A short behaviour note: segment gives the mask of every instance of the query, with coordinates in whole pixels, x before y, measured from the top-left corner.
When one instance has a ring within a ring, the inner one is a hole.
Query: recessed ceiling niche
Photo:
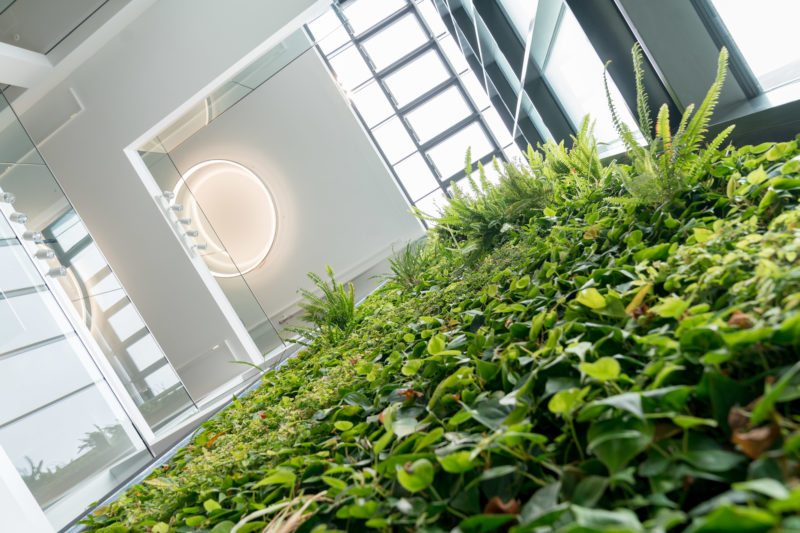
[[[273,198],[263,181],[248,168],[236,162],[225,160],[208,160],[192,166],[174,188],[175,197],[172,202],[185,206],[186,214],[192,221],[191,226],[199,232],[198,239],[207,242],[207,249],[202,252],[206,263],[215,277],[235,277],[250,272],[263,264],[275,239],[277,227],[277,213]]]

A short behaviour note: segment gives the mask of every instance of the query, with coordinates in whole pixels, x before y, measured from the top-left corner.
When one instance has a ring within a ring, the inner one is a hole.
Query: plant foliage
[[[548,532],[759,532],[800,530],[800,268],[800,140],[695,152],[707,120],[686,119],[677,134],[683,155],[668,163],[678,145],[665,148],[664,118],[657,122],[658,139],[631,157],[652,158],[654,179],[669,179],[664,172],[680,173],[682,182],[656,210],[649,202],[614,203],[607,197],[626,194],[610,175],[619,168],[594,163],[593,146],[529,150],[528,164],[505,168],[501,182],[453,199],[428,240],[433,255],[411,291],[407,279],[364,300],[336,340],[320,337],[279,370],[269,372],[258,389],[203,425],[204,430],[163,467],[84,521],[91,529],[108,533],[261,531],[284,523],[290,512],[297,531]],[[523,199],[509,182],[516,180],[521,189],[543,194],[516,214],[512,207]],[[344,291],[331,280],[330,291],[339,300]],[[456,253],[439,253],[444,240]],[[493,235],[477,243],[483,229]],[[490,213],[504,222],[494,227]]]
[[[313,325],[312,327],[292,327],[286,329],[307,337],[313,338],[321,335],[332,343],[349,335],[355,326],[355,309],[354,288],[351,282],[346,290],[342,284],[336,282],[332,268],[327,264],[326,271],[329,278],[328,283],[312,271],[307,276],[320,294],[302,288],[298,290],[303,299],[298,305],[304,312],[301,319]]]

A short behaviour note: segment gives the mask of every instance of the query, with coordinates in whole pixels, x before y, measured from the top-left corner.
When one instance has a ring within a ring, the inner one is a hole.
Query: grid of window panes
[[[457,43],[448,32],[431,0],[353,0],[335,5],[306,26],[318,48],[392,171],[409,202],[427,213],[434,213],[450,193],[450,183],[464,177],[465,152],[470,149],[473,162],[483,162],[490,180],[497,178],[490,163],[493,158],[512,160],[522,155],[478,79],[470,69]]]

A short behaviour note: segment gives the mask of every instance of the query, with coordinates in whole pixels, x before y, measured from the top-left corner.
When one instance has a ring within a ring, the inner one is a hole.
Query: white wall
[[[324,275],[325,265],[330,264],[341,282],[355,277],[390,255],[392,245],[416,239],[422,234],[421,225],[410,212],[405,200],[316,51],[312,48],[172,152],[173,159],[182,174],[197,163],[210,159],[229,159],[248,167],[265,181],[275,200],[279,219],[276,240],[264,264],[244,276],[255,295],[276,326],[278,319],[294,310],[298,298],[296,288],[310,286],[305,272],[313,271]]]
[[[76,52],[83,60],[78,66],[67,57],[55,70],[54,77],[24,94],[13,103],[30,131],[52,132],[50,107],[57,106],[66,91],[73,90],[84,109],[38,147],[173,365],[179,367],[207,353],[213,345],[229,343],[238,359],[255,349],[220,294],[210,282],[210,275],[198,271],[167,223],[124,151],[166,117],[200,98],[230,71],[243,66],[242,59],[259,47],[266,50],[304,22],[325,2],[318,0],[229,0],[223,3],[213,0],[132,0],[113,21],[114,32],[99,30],[100,39],[90,40]],[[240,365],[226,364],[232,354],[220,353],[218,367],[208,372],[208,376],[220,382],[242,371]],[[198,384],[196,390],[202,390],[211,384]],[[129,16],[134,20],[119,22],[122,16]]]

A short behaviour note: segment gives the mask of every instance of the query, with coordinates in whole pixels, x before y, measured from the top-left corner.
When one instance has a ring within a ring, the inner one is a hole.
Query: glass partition
[[[189,249],[190,253],[200,256],[204,261],[258,348],[261,354],[265,355],[275,349],[284,346],[281,338],[254,295],[242,274],[240,264],[230,252],[204,211],[202,203],[194,194],[194,186],[183,178],[163,145],[152,143],[151,148],[160,147],[161,151],[140,151],[141,156],[161,190],[168,192],[171,198],[163,197],[158,200],[174,228]]]
[[[252,187],[254,194],[265,202],[263,209],[265,213],[273,209],[269,192],[261,179],[253,174],[244,181],[226,185],[223,180],[235,177],[216,175],[220,180],[214,192],[210,192],[209,181],[201,176],[183,177],[169,154],[179,145],[207,126],[215,119],[313,46],[303,30],[293,33],[203,99],[139,149],[139,154],[163,195],[156,199],[178,236],[191,254],[202,258],[261,353],[265,355],[284,346],[282,340],[247,283],[247,273],[265,263],[269,245],[262,254],[249,254],[242,247],[241,239],[227,227],[220,227],[224,216],[219,216],[219,194],[224,195],[231,190]],[[277,219],[263,221],[274,229]],[[197,162],[211,165],[217,162]],[[234,162],[220,162],[235,166]],[[257,206],[251,212],[260,211]],[[244,173],[250,172],[242,167]]]
[[[9,202],[8,191],[3,190],[0,206],[0,365],[0,444],[55,527],[61,528],[83,509],[86,503],[104,495],[152,459],[146,446],[95,364],[88,350],[70,323],[18,235],[27,231]]]
[[[0,98],[0,190],[15,199],[9,216],[18,223],[36,261],[34,268],[51,276],[71,303],[119,380],[154,433],[167,432],[176,424],[197,412],[196,407],[163,353],[78,216],[67,199],[4,98]]]

